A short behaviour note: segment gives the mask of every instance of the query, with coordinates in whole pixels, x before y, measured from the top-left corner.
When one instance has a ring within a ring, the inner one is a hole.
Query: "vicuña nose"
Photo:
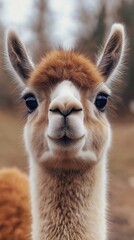
[[[71,107],[73,108],[64,109],[56,108],[52,109],[51,107],[50,111],[54,113],[58,113],[62,115],[63,117],[67,117],[69,115],[73,113],[76,113],[82,111],[82,108],[77,108]]]

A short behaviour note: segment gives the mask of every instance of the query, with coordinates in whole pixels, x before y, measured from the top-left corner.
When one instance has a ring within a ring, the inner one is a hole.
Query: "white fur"
[[[49,110],[53,109],[60,108],[64,110],[68,109],[71,102],[71,109],[73,106],[79,108],[77,109],[82,109],[82,105],[80,101],[80,95],[78,89],[69,81],[65,80],[57,86],[55,90],[52,93],[51,98],[51,102],[49,108]],[[63,122],[63,117],[61,114],[57,114],[54,112],[49,111],[48,116],[48,124],[47,133],[46,131],[45,137],[47,137],[48,141],[49,148],[54,152],[61,151],[61,147],[59,150],[59,147],[49,138],[57,139],[62,138],[64,135],[64,128],[62,128]],[[66,135],[71,138],[75,139],[79,139],[83,136],[84,138],[85,133],[85,129],[83,123],[83,117],[84,119],[83,111],[81,111],[76,113],[76,112],[72,113],[67,117],[68,125],[70,129],[66,131]],[[78,140],[78,145],[75,144],[76,151],[78,151],[80,147],[79,141]],[[72,150],[72,145],[71,148]]]

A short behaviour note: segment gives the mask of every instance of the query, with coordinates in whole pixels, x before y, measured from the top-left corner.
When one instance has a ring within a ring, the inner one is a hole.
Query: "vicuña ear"
[[[7,51],[10,61],[10,62],[14,69],[16,73],[17,73],[24,83],[25,83],[28,78],[29,78],[30,74],[34,69],[33,65],[28,56],[24,46],[23,45],[19,39],[19,38],[15,32],[13,31],[9,31],[7,35]]]
[[[108,81],[112,79],[119,71],[121,66],[124,59],[123,58],[125,51],[126,41],[125,34],[125,30],[123,25],[118,23],[116,23],[112,25],[111,31],[105,45],[103,50],[102,53],[98,59],[97,64],[98,67],[101,73],[104,77],[105,81]]]

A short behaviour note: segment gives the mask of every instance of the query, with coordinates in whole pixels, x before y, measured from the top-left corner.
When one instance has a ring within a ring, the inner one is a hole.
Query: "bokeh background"
[[[108,194],[109,204],[109,232],[111,240],[134,240],[134,0],[55,0],[25,0],[21,1],[17,0],[0,0],[0,168],[17,166],[24,171],[28,172],[28,164],[22,141],[23,126],[25,122],[25,115],[23,109],[18,100],[18,92],[12,77],[7,70],[6,61],[6,56],[4,51],[5,45],[5,33],[9,27],[16,29],[20,37],[25,44],[34,62],[38,63],[44,54],[51,49],[60,46],[68,49],[73,48],[77,48],[90,56],[94,62],[99,49],[103,43],[106,35],[109,31],[113,22],[121,22],[126,26],[126,30],[128,37],[128,56],[126,60],[126,65],[124,78],[125,86],[124,90],[120,89],[122,97],[121,102],[118,102],[114,116],[111,120],[113,129],[113,142],[111,151],[109,155],[109,190]]]

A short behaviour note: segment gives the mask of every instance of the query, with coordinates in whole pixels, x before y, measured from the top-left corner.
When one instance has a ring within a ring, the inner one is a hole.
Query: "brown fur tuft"
[[[29,191],[29,184],[27,176],[18,170],[16,169],[4,169],[0,171],[0,240],[26,240],[30,239],[30,232],[31,220],[30,212]]]
[[[37,68],[31,75],[31,77],[28,83],[31,85],[45,87],[51,86],[51,87],[57,83],[58,82],[60,82],[64,80],[68,80],[72,81],[76,84],[83,87],[92,87],[99,84],[101,82],[103,82],[103,78],[102,78],[94,64],[87,58],[72,51],[68,52],[70,51],[58,50],[60,51],[55,51],[47,55],[47,56],[43,58],[41,63],[37,66]]]

